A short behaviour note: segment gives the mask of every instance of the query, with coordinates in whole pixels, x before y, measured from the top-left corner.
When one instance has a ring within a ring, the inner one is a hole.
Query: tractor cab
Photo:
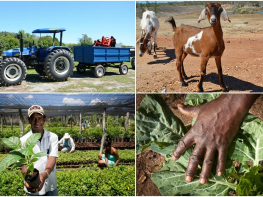
[[[41,43],[41,35],[42,33],[46,33],[47,34],[52,33],[53,35],[53,45],[48,47],[41,47],[41,44],[40,45],[40,48],[38,50],[38,60],[39,62],[43,62],[47,56],[50,52],[51,51],[57,48],[63,48],[70,51],[71,50],[67,47],[62,47],[62,41],[63,31],[66,31],[66,29],[62,28],[44,28],[42,29],[37,29],[32,32],[33,33],[40,33],[40,42]],[[56,34],[59,33],[60,33],[60,42],[59,46],[55,46],[55,42]]]

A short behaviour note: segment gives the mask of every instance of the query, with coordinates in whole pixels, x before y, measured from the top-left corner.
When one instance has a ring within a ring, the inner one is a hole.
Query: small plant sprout
[[[37,161],[39,157],[47,156],[47,154],[42,152],[36,153],[33,152],[33,149],[36,144],[41,137],[41,133],[37,133],[32,135],[27,139],[27,140],[25,144],[23,145],[18,137],[2,138],[3,143],[9,148],[13,149],[8,156],[3,159],[0,163],[0,172],[1,172],[6,169],[11,165],[14,164],[11,168],[12,170],[21,166],[25,164],[32,177],[34,169],[34,165],[33,163]]]

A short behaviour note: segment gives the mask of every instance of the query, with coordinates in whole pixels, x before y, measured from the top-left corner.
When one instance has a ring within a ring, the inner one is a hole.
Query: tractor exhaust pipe
[[[23,47],[24,49],[23,36],[21,31],[20,34],[20,46],[21,58],[22,60],[23,54]]]

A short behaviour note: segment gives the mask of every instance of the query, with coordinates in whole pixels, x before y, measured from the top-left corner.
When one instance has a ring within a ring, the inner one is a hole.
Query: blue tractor
[[[47,28],[34,30],[32,33],[40,33],[40,40],[41,38],[41,33],[53,33],[53,46],[48,47],[34,46],[26,48],[23,47],[23,37],[21,32],[20,44],[20,48],[12,49],[3,52],[2,56],[3,58],[0,62],[0,83],[7,85],[17,85],[21,83],[26,77],[27,67],[33,67],[41,75],[46,76],[51,79],[55,81],[64,81],[68,79],[72,75],[74,67],[74,59],[69,48],[62,45],[62,39],[63,31],[66,31],[66,29],[60,28],[53,29]],[[54,46],[56,33],[60,33],[60,46]]]

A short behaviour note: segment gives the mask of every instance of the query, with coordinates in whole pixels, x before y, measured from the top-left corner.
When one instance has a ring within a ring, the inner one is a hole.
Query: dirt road
[[[224,34],[225,50],[222,59],[223,78],[229,92],[263,92],[263,18],[263,14],[237,14],[230,15],[231,23],[220,20]],[[136,86],[137,92],[160,92],[166,89],[166,92],[193,92],[197,91],[197,86],[200,75],[200,58],[196,57],[187,56],[184,62],[186,75],[190,78],[186,81],[189,87],[182,87],[179,81],[178,73],[176,67],[176,60],[172,38],[173,33],[170,24],[163,22],[171,16],[174,17],[177,26],[184,24],[200,27],[209,27],[208,20],[203,21],[198,25],[197,20],[202,10],[199,12],[193,12],[179,15],[171,13],[161,14],[163,17],[159,18],[160,24],[160,28],[158,32],[157,41],[158,46],[157,55],[157,59],[154,59],[152,55],[145,54],[142,58],[137,55],[136,64]],[[217,70],[214,58],[211,58],[208,63],[206,75],[204,80],[203,87],[205,92],[217,92],[221,91],[218,81],[218,77]],[[136,24],[136,37],[139,38],[140,34],[140,18],[137,17]]]

